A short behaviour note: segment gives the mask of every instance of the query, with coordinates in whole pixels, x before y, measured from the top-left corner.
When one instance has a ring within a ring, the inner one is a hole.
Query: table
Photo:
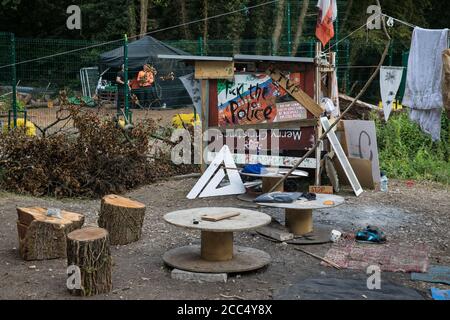
[[[271,259],[269,255],[263,251],[251,248],[238,246],[234,246],[233,241],[233,233],[245,231],[258,228],[267,225],[271,222],[271,217],[266,214],[261,212],[238,208],[222,208],[206,207],[177,211],[169,213],[164,216],[164,220],[169,224],[184,228],[197,230],[201,230],[201,245],[193,245],[174,249],[169,251],[164,254],[163,259],[166,264],[177,269],[194,272],[207,273],[235,273],[251,271],[259,269],[270,263]],[[239,213],[239,215],[231,218],[216,222],[211,222],[202,220],[203,215],[221,215],[229,213]],[[198,224],[194,224],[195,220]]]
[[[269,193],[273,186],[279,182],[289,171],[288,169],[278,169],[275,171],[270,171],[270,168],[268,173],[262,174],[245,173],[241,171],[240,172],[241,175],[250,177],[259,178],[262,180],[262,193]],[[298,179],[303,177],[307,177],[309,176],[308,172],[300,170],[295,170],[287,179]],[[238,198],[243,201],[252,202],[261,194],[245,194],[243,195],[239,195]],[[281,183],[273,192],[284,192],[284,183]]]
[[[312,201],[303,200],[298,200],[292,203],[258,203],[258,205],[268,207],[285,209],[285,227],[289,233],[293,233],[295,237],[301,237],[307,235],[314,236],[313,210],[332,208],[341,205],[346,201],[343,197],[334,195],[318,194],[316,196],[316,200]],[[322,243],[329,240],[329,233],[321,234],[317,241],[311,240],[310,243]],[[330,202],[330,204],[325,204],[325,202]]]

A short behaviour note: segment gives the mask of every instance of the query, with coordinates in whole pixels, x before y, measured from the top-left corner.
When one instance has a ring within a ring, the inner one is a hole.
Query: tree
[[[135,38],[136,35],[137,23],[136,24],[137,18],[136,7],[133,0],[128,0],[128,34],[132,39]]]
[[[283,27],[285,8],[285,0],[279,0],[278,2],[277,11],[277,15],[275,24],[275,28],[273,32],[272,38],[273,48],[273,54],[278,54],[279,49],[280,45],[281,35]]]
[[[140,38],[144,37],[147,32],[148,28],[148,11],[149,1],[147,0],[140,0],[140,34],[139,32]]]
[[[180,11],[181,21],[183,25],[183,29],[184,37],[186,40],[191,39],[191,33],[188,26],[186,24],[188,21],[188,14],[186,6],[186,1],[184,0],[178,0],[178,3],[180,7]]]
[[[205,54],[207,54],[207,49],[208,31],[208,0],[203,0],[203,16],[205,20],[204,19],[203,28],[203,42],[205,50]]]
[[[303,0],[302,3],[301,11],[297,26],[297,29],[295,35],[293,47],[292,52],[292,56],[296,56],[297,54],[298,49],[303,33],[303,29],[307,12],[308,12],[309,0]]]

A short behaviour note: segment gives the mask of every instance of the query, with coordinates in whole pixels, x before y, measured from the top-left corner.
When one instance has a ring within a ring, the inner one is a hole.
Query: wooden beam
[[[286,122],[269,123],[253,124],[234,125],[224,126],[217,126],[209,128],[211,129],[217,129],[222,131],[229,129],[253,129],[257,130],[264,129],[290,129],[297,130],[297,128],[308,127],[314,127],[318,121],[314,119],[304,119],[302,120],[298,120]]]
[[[200,80],[219,79],[232,79],[234,76],[234,61],[195,61],[195,78]]]
[[[284,89],[297,101],[317,118],[319,118],[325,111],[319,104],[315,102],[313,98],[312,98],[297,85],[291,82],[289,78],[276,69],[269,69],[265,72],[272,78],[272,80],[280,85]]]

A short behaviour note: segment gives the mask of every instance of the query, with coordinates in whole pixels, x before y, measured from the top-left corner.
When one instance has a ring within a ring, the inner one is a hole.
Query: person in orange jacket
[[[149,65],[150,64],[145,64],[143,70],[139,72],[137,79],[139,84],[141,88],[141,102],[144,106],[149,107],[151,103],[154,99],[154,87],[155,77],[157,73],[156,69]]]

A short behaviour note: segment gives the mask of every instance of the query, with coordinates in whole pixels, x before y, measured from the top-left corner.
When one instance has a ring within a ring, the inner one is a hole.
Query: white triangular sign
[[[402,78],[403,74],[403,67],[391,67],[383,66],[380,71],[380,86],[383,108],[386,122],[388,120],[391,113],[393,104],[401,83]]]
[[[210,165],[187,196],[188,199],[195,199],[200,195],[201,198],[208,197],[244,194],[246,190],[238,171],[229,148],[225,145],[217,155]],[[225,177],[227,172],[230,184],[227,186],[219,188],[220,184]],[[223,162],[226,168],[232,169],[226,171],[220,168]]]

